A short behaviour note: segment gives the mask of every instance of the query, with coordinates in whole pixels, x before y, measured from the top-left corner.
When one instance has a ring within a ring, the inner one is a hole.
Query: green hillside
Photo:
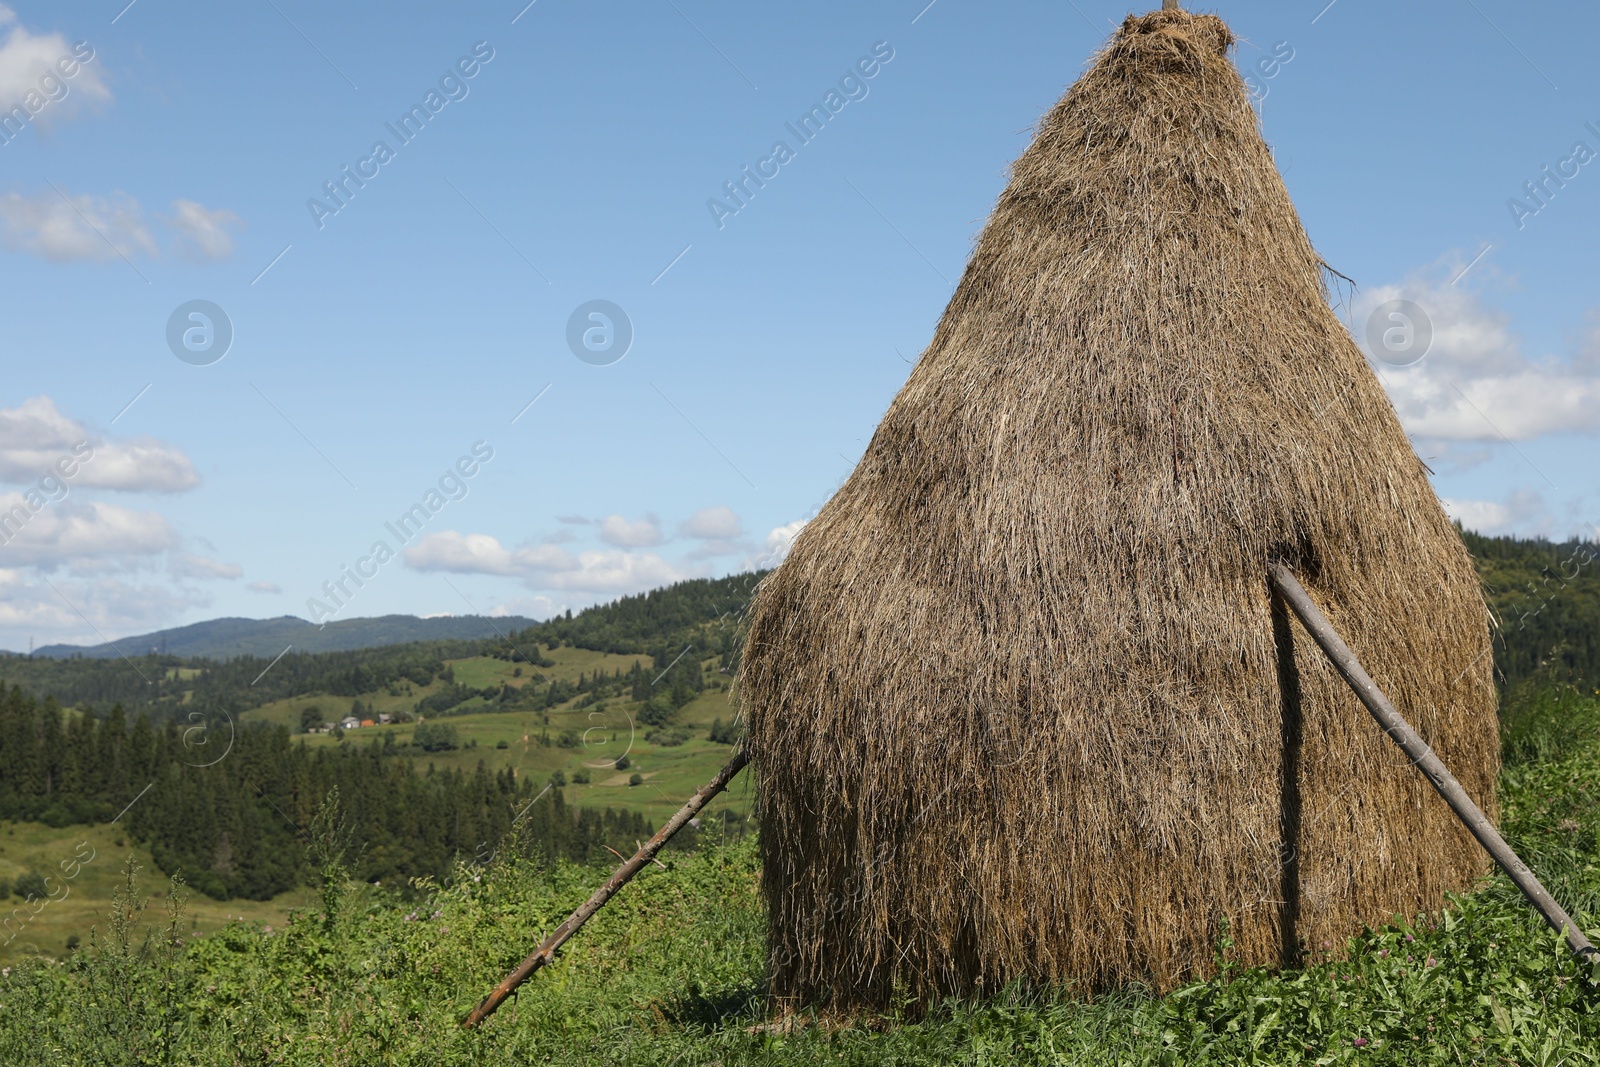
[[[1497,672],[1504,683],[1515,686],[1538,674],[1580,685],[1600,687],[1600,549],[1594,542],[1572,541],[1561,543],[1505,537],[1485,537],[1468,531],[1462,535],[1477,564],[1487,599],[1499,622],[1495,652]]]
[[[541,826],[540,843],[547,855],[585,860],[631,848],[730,759],[736,735],[727,690],[736,664],[742,613],[758,575],[687,583],[488,640],[423,642],[356,651],[210,660],[157,654],[133,660],[0,660],[11,687],[0,695],[0,817],[61,827],[102,823],[132,804],[122,825],[162,872],[184,871],[193,888],[214,899],[268,900],[315,878],[298,847],[316,807],[332,789],[346,797],[355,869],[366,882],[445,877],[456,858],[481,856],[521,818]],[[748,813],[748,793],[730,792],[709,815],[739,821]]]
[[[640,704],[624,699],[601,700],[584,707],[576,697],[549,708],[506,709],[496,700],[478,696],[426,722],[442,723],[455,732],[455,746],[428,751],[413,743],[419,723],[412,720],[302,738],[313,751],[356,745],[378,745],[387,756],[425,767],[470,772],[481,762],[492,771],[506,770],[538,782],[561,781],[568,801],[577,806],[625,808],[644,812],[651,820],[665,820],[731,756],[731,745],[708,739],[716,721],[730,723],[736,713],[725,676],[714,677],[673,715],[669,725],[657,728],[640,721]],[[306,708],[315,708],[320,716],[343,715],[359,700],[364,714],[403,715],[420,700],[444,690],[446,683],[438,681],[395,697],[379,692],[352,701],[316,693],[275,702],[242,714],[244,724],[269,723],[297,731]],[[554,664],[538,672],[547,679],[572,683],[597,671],[628,670],[647,659],[561,647],[546,653]],[[490,656],[448,662],[458,682],[470,687],[520,690],[534,683],[530,677],[515,678],[516,665]],[[742,817],[749,807],[745,790],[734,790],[720,803]],[[627,771],[614,770],[615,760],[626,756],[631,763]],[[710,657],[700,667],[708,677],[717,670]],[[643,776],[640,786],[628,785],[633,773]]]
[[[92,927],[102,922],[125,861],[131,858],[146,869],[153,869],[149,850],[133,841],[119,827],[106,824],[57,828],[36,823],[0,822],[0,908],[13,918],[0,936],[0,964],[12,964],[32,956],[61,956],[72,937],[87,945]],[[292,908],[304,908],[314,901],[313,893],[299,886],[265,901],[232,900],[219,902],[199,895],[192,898],[186,910],[185,935],[203,937],[237,921],[281,926]],[[44,895],[50,902],[35,913],[26,903],[27,876],[52,877]],[[163,886],[150,884],[152,902],[159,908]]]

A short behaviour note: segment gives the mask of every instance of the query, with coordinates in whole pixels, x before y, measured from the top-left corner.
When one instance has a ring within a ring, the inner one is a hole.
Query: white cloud
[[[681,531],[685,536],[705,540],[733,540],[744,536],[740,518],[731,508],[724,506],[715,506],[698,510],[681,526]]]
[[[162,220],[179,234],[179,253],[187,258],[215,261],[227,258],[234,250],[234,239],[228,228],[240,224],[239,216],[225,209],[209,209],[194,201],[179,199],[173,203],[173,216]]]
[[[489,616],[499,618],[510,616],[518,616],[540,620],[549,619],[568,610],[570,605],[563,602],[558,602],[547,596],[535,595],[530,597],[509,600],[491,609]]]
[[[1500,502],[1481,500],[1458,500],[1445,498],[1440,500],[1447,514],[1466,528],[1484,534],[1496,534],[1512,525],[1513,518],[1508,508]]]
[[[243,569],[240,565],[224,563],[196,554],[184,552],[174,555],[168,562],[169,573],[178,578],[197,579],[218,579],[235,580],[242,577]]]
[[[746,558],[743,562],[744,569],[763,569],[775,567],[786,557],[795,538],[809,521],[802,518],[775,528],[767,534],[761,551]]]
[[[1562,536],[1556,532],[1557,523],[1540,494],[1529,490],[1516,490],[1501,501],[1464,499],[1442,499],[1441,503],[1448,515],[1467,529],[1486,535],[1516,534],[1522,536]]]
[[[402,554],[407,565],[418,570],[515,576],[521,571],[513,553],[503,547],[496,538],[485,534],[463,534],[450,530],[428,535]]]
[[[13,10],[0,4],[0,26],[11,26],[0,46],[0,108],[9,120],[3,133],[13,137],[29,122],[43,124],[73,115],[82,101],[101,102],[110,100],[112,95],[103,78],[100,67],[92,58],[83,62],[71,43],[60,32],[36,34],[17,24]],[[72,70],[71,78],[64,76],[66,70]],[[27,120],[15,113],[18,107]]]
[[[109,197],[50,190],[31,195],[12,192],[0,197],[0,222],[6,246],[56,262],[105,261],[142,255],[155,258],[161,252],[138,200],[120,192]],[[211,209],[191,200],[175,200],[172,215],[159,218],[175,234],[178,253],[186,258],[213,261],[230,256],[235,245],[229,227],[241,224],[238,215],[225,209]]]
[[[179,448],[156,440],[110,441],[59,411],[50,396],[37,396],[0,411],[0,482],[20,483],[19,490],[0,492],[0,620],[0,633],[15,646],[17,633],[77,643],[98,643],[104,639],[94,628],[113,636],[165,625],[176,613],[208,603],[188,582],[241,578],[243,568],[183,549],[180,538],[162,514],[80,497],[82,489],[177,492],[199,484],[194,467]],[[136,573],[163,567],[167,577],[153,586],[135,584]]]
[[[634,548],[655,546],[663,542],[664,538],[657,519],[653,516],[647,516],[639,520],[631,522],[619,515],[609,515],[600,522],[600,537],[606,543],[623,548]]]
[[[262,594],[273,595],[281,594],[283,590],[278,584],[269,581],[261,580],[248,583],[245,587],[249,591]]]
[[[103,261],[139,255],[156,256],[158,249],[137,201],[121,193],[109,198],[85,194],[62,194],[52,190],[31,196],[12,192],[0,197],[0,219],[6,246],[56,262]]]
[[[588,551],[574,554],[554,545],[540,544],[509,550],[491,535],[444,531],[427,536],[402,554],[406,565],[416,570],[487,574],[519,578],[532,588],[597,593],[636,593],[696,576],[699,572],[670,562],[657,554],[617,550]]]
[[[544,576],[543,584],[558,589],[599,593],[638,593],[697,576],[698,572],[680,567],[654,553],[641,553],[613,550],[584,552],[577,556],[577,568]]]
[[[698,510],[678,528],[680,535],[698,540],[698,545],[689,554],[688,558],[696,560],[749,554],[754,546],[745,536],[740,517],[730,508],[723,506],[714,506]]]
[[[177,537],[168,522],[156,512],[138,511],[100,502],[83,503],[67,500],[35,508],[36,501],[23,492],[0,493],[0,564],[12,567],[28,565],[47,570],[80,560],[102,558],[128,559],[156,555],[176,545]]]
[[[1362,295],[1353,306],[1356,340],[1373,357],[1365,337],[1367,319],[1378,305],[1395,298],[1413,301],[1424,310],[1432,324],[1433,341],[1424,359],[1408,367],[1394,367],[1378,361],[1375,365],[1406,430],[1415,437],[1448,441],[1519,441],[1555,433],[1592,433],[1600,431],[1600,321],[1569,360],[1529,359],[1504,312],[1488,307],[1475,292],[1420,275],[1400,285],[1381,286]]]
[[[0,633],[7,634],[10,646],[24,649],[30,636],[42,643],[63,642],[90,645],[160,628],[184,611],[210,603],[202,593],[176,592],[170,584],[136,585],[115,577],[94,578],[86,581],[53,580],[53,584],[30,580],[22,571],[0,568]],[[136,655],[146,650],[124,645],[126,654]]]
[[[687,554],[687,558],[693,560],[704,560],[750,553],[753,546],[748,539],[726,541],[718,540],[707,540],[699,542],[697,546]]]
[[[181,492],[199,485],[199,477],[188,458],[178,447],[147,438],[121,443],[108,443],[96,448],[94,459],[83,467],[82,486],[130,491]]]
[[[179,492],[198,486],[199,477],[188,457],[177,446],[147,438],[118,442],[109,441],[89,431],[83,424],[60,413],[51,397],[43,395],[27,399],[15,408],[0,409],[0,481],[31,484],[47,474],[62,474],[57,462],[69,458],[75,473],[63,479],[69,488],[100,488],[130,491]],[[87,459],[77,446],[86,441],[91,453]]]

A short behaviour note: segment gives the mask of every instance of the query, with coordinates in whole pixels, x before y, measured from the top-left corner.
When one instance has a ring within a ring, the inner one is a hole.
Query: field
[[[432,753],[402,749],[418,766],[471,771],[482,761],[491,771],[511,767],[517,775],[543,781],[559,770],[566,783],[565,795],[570,805],[642,811],[650,821],[663,822],[732,756],[730,745],[709,742],[706,734],[715,719],[731,720],[734,711],[725,688],[707,690],[677,712],[674,723],[692,734],[683,744],[665,745],[647,739],[651,729],[635,721],[632,703],[615,699],[584,709],[571,700],[545,713],[529,711],[498,712],[476,699],[430,721],[447,724],[458,732],[460,748]],[[270,723],[298,731],[303,707],[317,706],[330,721],[348,713],[350,699],[311,694],[268,704],[243,714],[244,723]],[[641,658],[564,647],[544,653],[557,664],[538,671],[550,679],[576,680],[579,674],[631,669]],[[505,683],[520,688],[533,671],[498,659],[477,657],[449,662],[458,684],[480,689]],[[342,740],[328,734],[298,735],[310,747],[393,742],[396,746],[410,745],[417,724],[377,725],[346,732]],[[419,700],[444,687],[437,681],[395,696],[379,691],[358,698],[373,713],[407,711]],[[740,781],[717,801],[716,809],[746,816],[750,803],[749,786]],[[565,731],[574,731],[583,741],[575,748],[560,747],[559,740]],[[622,755],[629,759],[628,769],[618,772],[613,766]],[[715,675],[714,662],[706,661],[707,675]],[[629,785],[632,775],[641,775],[642,784]],[[588,785],[574,782],[582,774],[590,778]]]
[[[563,647],[542,653],[556,664],[552,667],[536,668],[483,656],[446,661],[458,684],[479,689],[504,683],[519,688],[531,681],[536,672],[549,679],[576,680],[581,673],[629,671],[637,661],[648,665],[648,657],[615,655],[571,647]],[[245,723],[271,723],[299,732],[301,710],[311,705],[319,708],[328,722],[336,721],[349,713],[352,698],[310,693],[273,702],[245,712],[242,718]],[[404,683],[398,694],[376,689],[357,698],[374,713],[410,710],[417,701],[441,690],[445,683],[437,679],[427,687]]]
[[[47,890],[54,897],[36,911],[18,896],[8,898],[0,912],[8,917],[4,934],[0,934],[0,963],[10,964],[32,955],[61,956],[65,951],[68,938],[75,935],[87,946],[92,925],[102,926],[126,859],[130,857],[147,871],[155,870],[147,851],[126,839],[116,826],[74,826],[58,829],[31,823],[0,823],[0,881],[8,888],[30,871],[51,877]],[[311,898],[310,892],[300,889],[263,902],[240,900],[221,902],[198,896],[189,904],[186,931],[197,936],[214,932],[232,921],[281,925],[290,908],[305,905]],[[165,890],[163,884],[152,883],[149,898],[158,909]]]
[[[269,931],[254,917],[183,945],[135,930],[59,962],[31,961],[0,976],[0,1061],[11,1067],[61,1063],[330,1064],[765,1064],[1592,1064],[1600,1061],[1600,975],[1572,960],[1501,875],[1436,916],[1405,919],[1311,951],[1307,967],[1281,972],[1232,966],[1226,941],[1216,946],[1222,974],[1156,999],[1133,987],[1089,1002],[1064,989],[1008,988],[980,1001],[902,1006],[882,1016],[835,1018],[779,1013],[764,997],[766,964],[757,854],[752,836],[717,841],[713,834],[700,849],[646,870],[479,1032],[460,1029],[462,1015],[605,875],[599,869],[515,859],[511,849],[491,867],[467,868],[420,900],[344,881],[335,870],[311,907]],[[1525,697],[1506,714],[1503,829],[1552,890],[1592,933],[1600,917],[1600,698],[1562,690]],[[31,843],[58,849],[76,838]]]

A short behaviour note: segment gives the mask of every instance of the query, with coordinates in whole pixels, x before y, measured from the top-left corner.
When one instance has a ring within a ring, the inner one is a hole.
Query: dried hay
[[[1162,990],[1211,971],[1224,924],[1241,963],[1270,965],[1402,914],[1434,909],[1486,869],[1482,854],[1268,593],[1267,561],[1288,561],[1388,694],[1491,814],[1497,754],[1488,616],[1470,561],[1373,373],[1328,305],[1319,259],[1299,223],[1228,52],[1233,36],[1217,17],[1165,11],[1128,19],[1088,72],[1047,115],[1001,197],[931,342],[848,481],[800,535],[755,602],[740,681],[759,782],[774,991],[782,999],[849,1009],[993,989],[1013,979],[1071,983],[1087,993],[1135,981]]]

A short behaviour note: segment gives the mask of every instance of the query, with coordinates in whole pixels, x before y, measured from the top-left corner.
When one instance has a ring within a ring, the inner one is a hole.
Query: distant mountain
[[[321,627],[297,617],[288,615],[271,619],[221,618],[90,646],[59,644],[40,647],[33,655],[56,658],[82,657],[100,659],[160,652],[176,656],[225,660],[240,656],[275,657],[291,644],[296,651],[306,653],[343,651],[422,641],[483,639],[511,633],[535,625],[535,620],[523,617],[445,616],[426,619],[402,614],[332,621]]]

